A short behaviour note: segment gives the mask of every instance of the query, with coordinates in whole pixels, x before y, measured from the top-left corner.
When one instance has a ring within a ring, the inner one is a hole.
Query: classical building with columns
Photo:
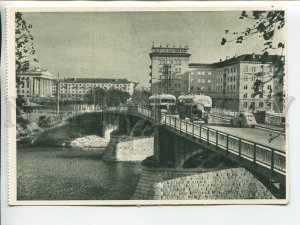
[[[34,70],[30,70],[26,72],[18,73],[17,75],[17,79],[19,79],[19,84],[17,88],[18,94],[26,99],[35,98],[35,97],[40,98],[48,98],[52,97],[52,89],[53,75],[48,72],[49,71],[38,69]]]

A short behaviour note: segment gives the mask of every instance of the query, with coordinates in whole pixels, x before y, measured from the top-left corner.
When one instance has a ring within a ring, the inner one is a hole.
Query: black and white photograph
[[[120,10],[69,10],[13,9],[13,20],[10,24],[13,28],[12,68],[8,76],[10,101],[14,107],[10,107],[14,132],[10,133],[9,205],[124,205],[247,204],[286,204],[289,198],[288,161],[288,139],[286,126],[287,96],[286,13],[284,8],[269,7],[255,8],[196,8],[175,8],[140,10],[136,9]]]

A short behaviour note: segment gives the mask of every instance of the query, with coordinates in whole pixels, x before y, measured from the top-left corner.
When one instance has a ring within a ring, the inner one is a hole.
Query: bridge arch
[[[205,150],[200,148],[196,149],[198,150],[195,150],[189,154],[185,156],[180,160],[180,165],[179,163],[180,168],[183,168],[185,163],[190,159],[195,156],[201,153],[205,152]]]

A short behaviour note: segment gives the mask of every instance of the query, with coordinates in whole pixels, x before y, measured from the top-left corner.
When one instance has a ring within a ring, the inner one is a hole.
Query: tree
[[[36,52],[34,46],[33,40],[34,40],[30,30],[33,26],[31,24],[27,24],[24,18],[23,19],[23,14],[19,12],[16,12],[15,17],[15,54],[16,74],[23,72],[28,71],[30,66],[38,62],[38,60],[34,57]]]
[[[129,98],[130,96],[131,95],[127,92],[121,90],[113,89],[108,89],[108,90],[101,88],[93,88],[95,89],[91,89],[85,96],[86,101],[88,104],[92,104],[104,106],[104,105],[109,107],[112,106],[118,106],[121,104],[125,104]]]
[[[24,18],[23,19],[23,14],[19,12],[15,12],[15,57],[16,77],[16,81],[17,91],[19,86],[23,84],[23,80],[18,76],[19,73],[28,71],[30,67],[30,65],[33,66],[33,64],[37,63],[39,61],[34,57],[35,53],[35,50],[33,42],[33,37],[30,31],[32,27],[32,25],[31,24],[27,24]],[[19,114],[21,109],[22,109],[26,101],[25,100],[18,92],[17,95],[17,114]]]
[[[139,105],[147,105],[147,104],[149,100],[149,98],[151,94],[149,91],[145,90],[134,90],[133,94],[132,94],[131,98],[134,104]]]
[[[262,71],[254,74],[257,78],[254,82],[252,87],[253,91],[253,97],[263,94],[267,96],[267,101],[273,98],[280,104],[284,106],[285,93],[281,90],[274,93],[271,88],[266,94],[263,89],[264,84],[268,82],[273,79],[277,79],[279,84],[283,86],[284,84],[284,74],[285,59],[283,55],[283,51],[285,47],[285,43],[284,40],[280,40],[279,42],[275,43],[274,38],[278,30],[284,28],[285,24],[285,11],[254,11],[250,12],[242,11],[239,19],[244,20],[253,20],[253,24],[252,27],[247,27],[241,31],[236,31],[232,32],[228,30],[225,30],[225,37],[223,37],[221,41],[221,45],[225,45],[227,43],[234,42],[237,44],[242,44],[246,40],[252,37],[257,37],[264,41],[261,51],[262,51],[262,62],[272,60],[272,62],[276,67],[273,76],[268,79],[266,79],[262,82],[260,78],[262,77],[266,77],[268,74]],[[277,49],[281,49],[281,56],[277,57],[269,57],[269,51]]]

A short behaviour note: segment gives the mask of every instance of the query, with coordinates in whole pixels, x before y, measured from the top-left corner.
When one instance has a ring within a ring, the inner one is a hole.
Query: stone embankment
[[[143,167],[142,175],[132,199],[135,200],[194,200],[208,200],[237,199],[273,199],[275,198],[264,185],[257,180],[250,172],[243,168],[232,168],[228,169],[204,171],[189,169],[182,169],[178,170],[165,168],[153,168]]]
[[[104,161],[141,161],[148,157],[149,156],[153,155],[154,147],[154,138],[148,136],[136,137],[124,135],[115,135],[111,134],[109,143],[104,153],[103,158]]]
[[[69,143],[71,147],[84,148],[102,148],[106,147],[109,141],[106,139],[96,135],[90,135],[88,136],[77,138]]]

